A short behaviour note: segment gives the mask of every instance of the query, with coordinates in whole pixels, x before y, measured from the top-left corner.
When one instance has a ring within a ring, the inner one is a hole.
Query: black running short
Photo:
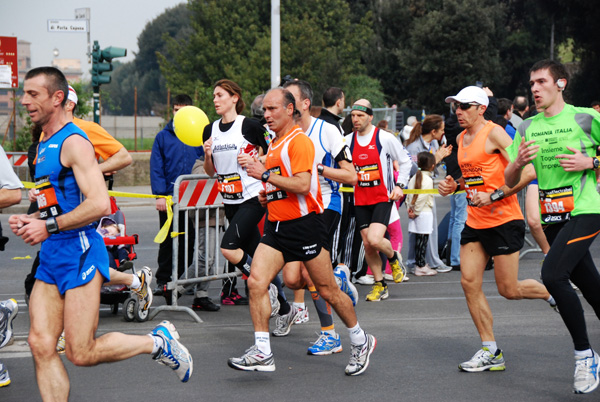
[[[323,214],[323,219],[325,227],[326,235],[325,241],[323,247],[330,252],[332,251],[332,247],[337,229],[339,225],[340,219],[340,215],[337,211],[326,209]]]
[[[461,240],[460,244],[463,245],[472,242],[480,242],[486,252],[489,256],[506,255],[519,251],[524,246],[525,226],[524,220],[513,220],[496,227],[485,229],[473,229],[466,224],[461,234]]]
[[[368,228],[371,223],[380,223],[388,227],[391,213],[391,209],[394,204],[393,202],[381,202],[373,205],[355,206],[355,217],[357,225],[359,231],[363,229]]]
[[[261,242],[281,252],[286,263],[294,261],[308,261],[313,259],[319,255],[325,241],[326,233],[322,215],[314,213],[311,213],[303,217],[288,221],[265,221],[264,232]]]

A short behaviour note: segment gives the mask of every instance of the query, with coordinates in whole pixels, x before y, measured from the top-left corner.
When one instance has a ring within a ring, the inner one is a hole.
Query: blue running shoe
[[[15,299],[12,298],[5,301],[0,302],[0,348],[1,348],[12,342],[13,329],[12,322],[18,313],[18,305]]]
[[[193,371],[193,359],[187,348],[178,341],[179,335],[173,324],[168,321],[162,321],[159,325],[152,330],[151,335],[161,337],[163,341],[163,345],[153,357],[160,364],[166,365],[174,370],[179,378],[183,382],[187,382],[191,376]]]
[[[336,279],[336,282],[342,291],[348,295],[352,301],[354,307],[358,300],[358,292],[355,286],[351,283],[350,279],[350,275],[349,268],[343,264],[339,264],[334,270],[334,275]]]
[[[335,337],[324,332],[321,332],[317,340],[313,345],[308,348],[307,355],[328,355],[341,352],[342,348],[341,341],[338,333]]]

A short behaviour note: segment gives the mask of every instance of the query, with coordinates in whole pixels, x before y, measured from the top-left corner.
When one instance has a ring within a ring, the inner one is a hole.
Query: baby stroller
[[[118,234],[108,234],[103,236],[104,243],[108,247],[118,247],[126,251],[127,259],[127,263],[123,264],[121,259],[115,259],[116,269],[121,272],[126,272],[137,273],[132,262],[138,257],[134,250],[134,245],[138,244],[138,234],[127,235],[126,230],[125,217],[123,213],[116,204],[115,198],[111,196],[111,214],[102,218],[99,223],[99,227],[103,227],[103,224],[110,223],[114,223],[118,228]],[[113,314],[118,314],[119,304],[123,304],[123,315],[125,320],[129,322],[134,321],[143,322],[148,319],[149,309],[144,311],[139,302],[137,295],[130,290],[126,285],[107,285],[102,287],[100,302],[111,306],[111,310]],[[112,189],[112,180],[109,180],[109,190]]]

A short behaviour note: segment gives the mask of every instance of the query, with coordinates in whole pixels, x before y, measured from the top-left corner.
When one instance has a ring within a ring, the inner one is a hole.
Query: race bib
[[[270,183],[265,183],[265,187],[267,202],[270,202],[280,200],[287,198],[287,194],[286,191],[280,189]],[[281,167],[275,167],[270,169],[271,174],[281,175]]]
[[[37,196],[37,202],[40,213],[40,219],[46,219],[49,217],[55,217],[62,214],[62,210],[58,204],[57,198],[53,187],[48,176],[44,176],[36,180],[35,187],[39,192]]]
[[[371,164],[362,166],[356,165],[356,169],[358,178],[358,187],[375,187],[381,184],[381,179],[378,164]]]
[[[238,200],[243,198],[243,190],[241,178],[238,173],[231,173],[233,174],[218,175],[218,189],[221,193],[223,199],[230,200]]]
[[[542,223],[556,223],[568,221],[575,205],[574,204],[573,190],[572,186],[546,190],[539,189],[539,193]]]
[[[464,178],[465,184],[465,190],[468,202],[468,205],[473,206],[472,200],[479,190],[483,190],[484,182],[482,176],[477,176],[475,177],[470,177]]]

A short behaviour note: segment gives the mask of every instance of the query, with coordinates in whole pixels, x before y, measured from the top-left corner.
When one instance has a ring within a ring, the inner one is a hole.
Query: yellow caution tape
[[[113,191],[107,191],[110,196],[118,197],[137,198],[144,198],[153,199],[164,198],[166,199],[167,215],[167,219],[165,223],[161,228],[155,237],[154,240],[155,243],[160,243],[164,242],[167,237],[173,219],[173,215],[172,206],[174,204],[172,200],[172,196],[157,195],[141,194],[137,193]],[[22,182],[25,188],[30,189],[35,187],[35,183],[29,182]],[[171,237],[175,237],[186,232],[174,233],[171,233]]]

